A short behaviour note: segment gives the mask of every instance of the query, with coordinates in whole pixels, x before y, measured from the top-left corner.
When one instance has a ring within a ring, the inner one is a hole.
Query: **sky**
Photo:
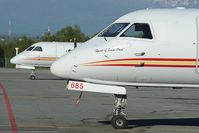
[[[180,6],[188,8],[199,8],[199,0],[0,0],[0,35],[6,35],[11,34],[12,36],[17,35],[31,35],[38,36],[43,34],[50,27],[51,31],[55,33],[57,31],[66,26],[75,25],[79,25],[81,29],[86,35],[90,36],[98,32],[104,28],[112,22],[121,16],[125,14],[139,9],[152,8],[174,8]]]

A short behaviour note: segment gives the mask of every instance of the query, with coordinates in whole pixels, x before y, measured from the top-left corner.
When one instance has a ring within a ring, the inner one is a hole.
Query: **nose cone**
[[[14,64],[18,64],[18,59],[15,55],[15,57],[11,58],[10,63]]]
[[[51,65],[50,69],[52,74],[54,74],[56,76],[64,78],[70,78],[69,73],[70,75],[70,69],[71,71],[70,67],[70,63],[69,65],[65,60],[61,59],[60,59],[56,61]]]

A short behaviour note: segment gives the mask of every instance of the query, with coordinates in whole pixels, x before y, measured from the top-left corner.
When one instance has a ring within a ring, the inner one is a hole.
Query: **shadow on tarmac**
[[[163,125],[168,126],[199,126],[199,118],[172,118],[170,119],[150,119],[134,120],[128,120],[128,124],[129,128],[139,127],[148,126],[165,126]],[[110,121],[99,121],[99,123],[110,125]]]

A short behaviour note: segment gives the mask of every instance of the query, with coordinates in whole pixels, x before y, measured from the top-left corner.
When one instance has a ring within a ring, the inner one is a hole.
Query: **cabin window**
[[[150,28],[149,24],[145,23],[135,23],[127,29],[121,36],[122,37],[129,37],[140,38],[149,39],[153,39],[153,38]]]
[[[34,48],[33,51],[38,51],[42,52],[42,47],[38,46]]]
[[[30,47],[25,50],[27,51],[31,51],[34,47],[35,46],[30,46]]]
[[[101,37],[114,37],[118,35],[121,31],[129,25],[129,23],[115,23],[113,24],[104,31],[97,36]]]

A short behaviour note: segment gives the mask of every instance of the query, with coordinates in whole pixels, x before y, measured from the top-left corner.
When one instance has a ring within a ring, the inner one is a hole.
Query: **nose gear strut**
[[[35,70],[32,70],[30,75],[30,79],[33,80],[37,79],[36,78],[35,74]]]
[[[121,110],[124,110],[126,106],[127,102],[127,95],[119,95],[115,94],[114,97],[115,95],[115,101],[113,111],[113,116],[111,120],[111,124],[113,128],[118,129],[122,129],[127,128],[128,124],[127,125],[126,114]]]

